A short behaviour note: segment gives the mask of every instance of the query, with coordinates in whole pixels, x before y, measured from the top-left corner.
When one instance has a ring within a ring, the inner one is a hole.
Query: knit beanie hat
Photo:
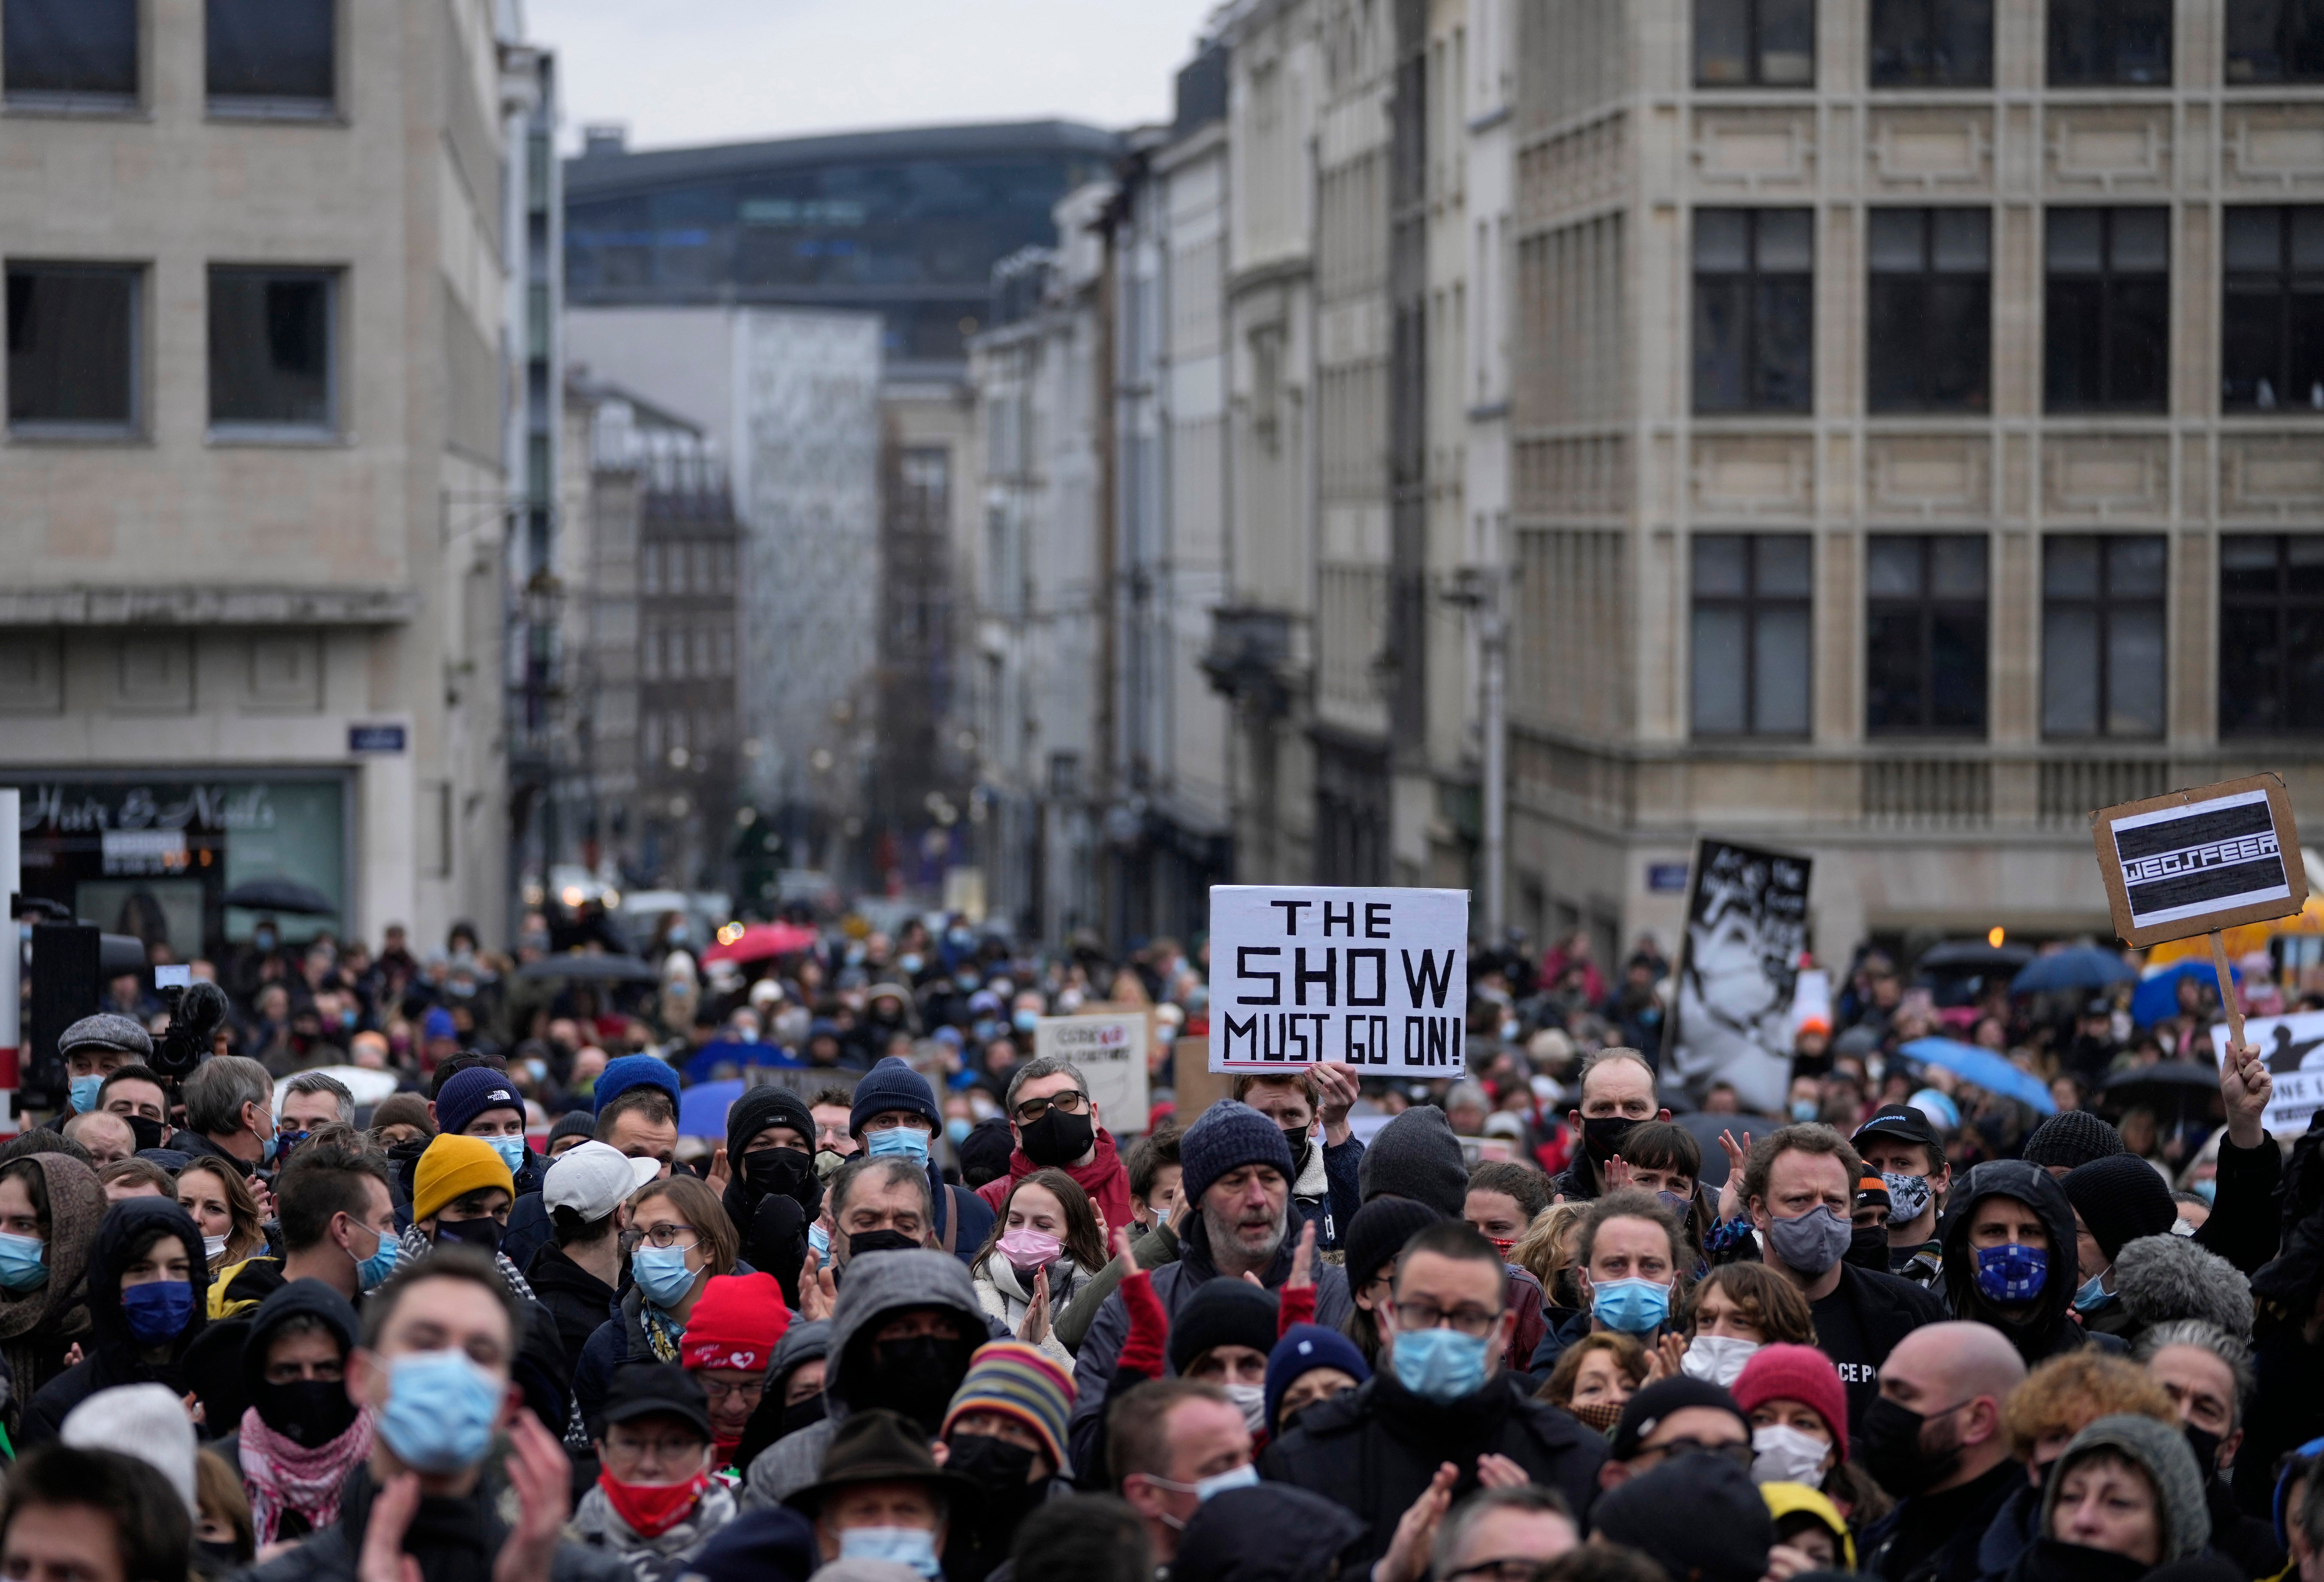
[[[1443,1109],[1430,1104],[1410,1108],[1392,1118],[1369,1144],[1359,1167],[1360,1199],[1367,1204],[1380,1196],[1394,1196],[1428,1204],[1445,1219],[1462,1216],[1468,1189],[1468,1169],[1458,1141]]]
[[[2066,1474],[2076,1459],[2094,1449],[2109,1449],[2123,1455],[2143,1468],[2155,1490],[2163,1527],[2160,1558],[2166,1561],[2200,1551],[2209,1543],[2211,1533],[2204,1476],[2180,1427],[2141,1416],[2119,1414],[2098,1419],[2076,1435],[2052,1466],[2042,1501],[2041,1531],[2047,1533]]]
[[[1766,1573],[1767,1554],[1775,1542],[1775,1522],[1749,1472],[1724,1457],[1689,1455],[1672,1459],[1602,1494],[1590,1512],[1593,1537],[1639,1550],[1658,1563],[1670,1577],[1686,1582],[1755,1582]]]
[[[1795,1399],[1813,1410],[1831,1431],[1840,1459],[1845,1462],[1849,1455],[1847,1397],[1831,1360],[1821,1351],[1807,1345],[1765,1344],[1747,1360],[1730,1392],[1736,1405],[1747,1415],[1765,1402],[1779,1399]]]
[[[927,1118],[933,1132],[942,1132],[945,1124],[927,1081],[899,1057],[890,1056],[881,1059],[859,1081],[854,1090],[850,1126],[852,1135],[862,1137],[867,1121],[877,1114],[899,1110]]]
[[[1241,1102],[1230,1099],[1217,1102],[1205,1110],[1181,1136],[1182,1197],[1197,1203],[1217,1178],[1246,1165],[1265,1164],[1277,1171],[1288,1184],[1295,1177],[1294,1168],[1283,1132],[1273,1120]]]
[[[576,1137],[586,1140],[594,1138],[595,1127],[595,1116],[589,1110],[573,1110],[565,1114],[550,1127],[544,1144],[544,1151],[554,1149],[558,1142],[567,1137]]]
[[[446,1134],[434,1138],[420,1154],[414,1172],[411,1207],[414,1222],[432,1219],[447,1205],[470,1191],[496,1187],[514,1196],[514,1181],[506,1164],[485,1139]]]
[[[2138,1237],[2165,1234],[2178,1218],[2170,1189],[2160,1173],[2143,1159],[2125,1152],[2095,1158],[2072,1169],[2061,1182],[2070,1202],[2109,1264],[2126,1243]],[[2098,1272],[2086,1269],[2084,1276]]]
[[[788,1127],[798,1132],[810,1154],[816,1149],[816,1127],[806,1101],[789,1089],[770,1084],[749,1088],[733,1102],[726,1116],[726,1149],[731,1169],[740,1169],[739,1162],[753,1139],[770,1127]]]
[[[1204,1281],[1171,1322],[1167,1338],[1168,1359],[1174,1372],[1184,1375],[1198,1357],[1220,1345],[1240,1345],[1267,1356],[1277,1341],[1278,1300],[1276,1293],[1241,1280],[1221,1277]]]
[[[183,1497],[189,1513],[198,1513],[196,1475],[198,1443],[183,1403],[166,1385],[146,1382],[103,1389],[87,1397],[66,1415],[60,1431],[63,1442],[77,1449],[110,1450],[132,1457],[155,1467]]]
[[[2080,1110],[2062,1111],[2042,1123],[2025,1140],[2020,1157],[2041,1167],[2061,1166],[2070,1170],[2096,1159],[2126,1152],[2116,1128],[2092,1113]]]
[[[486,1066],[475,1066],[458,1072],[447,1081],[436,1098],[438,1125],[439,1132],[457,1134],[488,1110],[512,1110],[521,1121],[526,1117],[525,1102],[503,1072]]]
[[[764,1273],[715,1276],[708,1281],[687,1319],[681,1339],[679,1359],[686,1369],[717,1368],[763,1374],[792,1318],[774,1275]]]
[[[1351,1293],[1370,1283],[1418,1231],[1449,1218],[1426,1203],[1397,1197],[1384,1197],[1365,1203],[1343,1231],[1347,1280]]]
[[[1370,1379],[1371,1370],[1352,1341],[1334,1329],[1313,1323],[1297,1323],[1286,1330],[1270,1353],[1264,1383],[1266,1425],[1270,1434],[1278,1430],[1277,1416],[1284,1395],[1305,1374],[1324,1367],[1344,1372],[1360,1384]]]
[[[679,1099],[679,1081],[676,1072],[667,1062],[653,1054],[633,1054],[613,1059],[601,1071],[591,1090],[595,1113],[602,1114],[611,1101],[631,1088],[641,1085],[657,1086],[668,1093],[675,1108]]]
[[[948,1435],[955,1421],[968,1412],[994,1412],[1023,1424],[1041,1439],[1046,1455],[1060,1475],[1071,1475],[1066,1453],[1067,1422],[1077,1394],[1071,1376],[1037,1347],[1018,1340],[995,1340],[978,1348],[943,1421],[939,1437]]]
[[[1690,1407],[1705,1407],[1732,1412],[1748,1437],[1752,1430],[1748,1416],[1729,1392],[1713,1383],[1683,1375],[1654,1382],[1638,1390],[1625,1404],[1611,1436],[1610,1458],[1618,1461],[1629,1461],[1642,1441],[1670,1413]]]

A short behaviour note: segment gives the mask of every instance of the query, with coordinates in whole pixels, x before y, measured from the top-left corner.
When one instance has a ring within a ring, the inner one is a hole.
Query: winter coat
[[[2259,1144],[2251,1148],[2240,1148],[2222,1135],[2218,1147],[2214,1204],[2211,1213],[2193,1235],[2194,1242],[2224,1258],[2246,1274],[2253,1274],[2278,1253],[2283,1228],[2277,1201],[2284,1173],[2282,1153],[2274,1139],[2264,1134]]]
[[[141,1196],[112,1205],[98,1226],[89,1255],[87,1304],[92,1332],[84,1360],[60,1374],[32,1395],[23,1412],[18,1449],[55,1437],[70,1409],[100,1390],[134,1383],[158,1382],[182,1396],[191,1386],[181,1365],[188,1351],[205,1331],[208,1274],[203,1258],[201,1237],[191,1219],[172,1200]],[[128,1261],[164,1237],[173,1237],[187,1249],[193,1307],[187,1324],[159,1361],[149,1361],[129,1328],[121,1301],[121,1274]]]
[[[0,1291],[0,1362],[5,1362],[10,1384],[0,1420],[14,1437],[30,1398],[62,1371],[63,1357],[72,1345],[85,1341],[92,1330],[86,1299],[86,1281],[92,1239],[107,1207],[101,1184],[87,1164],[62,1154],[42,1153],[30,1156],[42,1172],[49,1204],[51,1226],[46,1256],[49,1277],[42,1284],[24,1292]]]
[[[658,1356],[647,1333],[643,1293],[633,1285],[622,1294],[611,1315],[597,1326],[581,1349],[571,1380],[575,1403],[591,1438],[597,1438],[602,1427],[600,1417],[615,1370],[625,1363],[674,1360]]]
[[[1109,1229],[1132,1224],[1132,1208],[1127,1172],[1112,1134],[1102,1127],[1095,1130],[1090,1164],[1060,1167],[1084,1191]],[[1004,1206],[1008,1192],[1016,1182],[1040,1168],[1019,1147],[1010,1156],[1007,1173],[976,1189],[975,1195],[998,1216]]]
[[[1352,1136],[1337,1146],[1326,1146],[1320,1138],[1313,1139],[1291,1193],[1295,1210],[1304,1220],[1316,1224],[1318,1252],[1341,1249],[1342,1237],[1361,1203],[1360,1173],[1365,1150],[1362,1141]]]
[[[1954,1188],[1940,1222],[1939,1236],[1944,1246],[1944,1280],[1956,1318],[1987,1323],[2008,1338],[2029,1368],[2052,1356],[2080,1348],[2091,1339],[2071,1316],[2070,1302],[2079,1283],[2074,1211],[2061,1184],[2042,1167],[2016,1159],[1978,1164]],[[1992,1196],[2008,1196],[2034,1208],[2049,1236],[2047,1273],[2042,1292],[2026,1311],[2007,1312],[1988,1301],[1977,1288],[1975,1255],[1968,1239],[1976,1204]],[[2121,1350],[2119,1341],[2107,1340],[2107,1349]]]
[[[1069,1302],[1059,1311],[1052,1327],[1067,1350],[1077,1354],[1084,1337],[1102,1305],[1130,1271],[1118,1257],[1084,1279]],[[1153,1269],[1176,1261],[1179,1255],[1178,1239],[1167,1222],[1158,1220],[1146,1231],[1132,1233],[1131,1253],[1137,1267]]]
[[[553,1245],[540,1250],[526,1267],[526,1277],[540,1302],[554,1323],[567,1355],[577,1361],[597,1329],[614,1316],[618,1292]]]
[[[997,1223],[997,1213],[975,1192],[965,1187],[946,1183],[933,1158],[926,1167],[935,1221],[929,1237],[930,1245],[952,1254],[964,1265],[973,1262]]]
[[[418,1560],[422,1582],[440,1582],[447,1570],[467,1576],[488,1575],[509,1530],[498,1515],[490,1485],[482,1482],[474,1493],[463,1499],[422,1499],[405,1547]],[[337,1522],[272,1559],[235,1573],[230,1582],[356,1582],[358,1557],[375,1491],[367,1469],[359,1469],[351,1479]],[[559,1542],[551,1559],[550,1582],[635,1582],[634,1574],[619,1558],[575,1542]],[[420,1535],[428,1531],[471,1533],[475,1546],[447,1565]]]
[[[622,1560],[637,1582],[668,1582],[684,1573],[694,1552],[736,1515],[739,1506],[724,1482],[713,1478],[687,1516],[654,1538],[642,1537],[616,1513],[602,1485],[592,1485],[576,1506],[564,1531],[567,1541]]]
[[[972,1282],[983,1312],[1004,1326],[1011,1336],[1019,1334],[1030,1306],[1031,1293],[1008,1260],[994,1255],[972,1268]],[[1056,1334],[1054,1319],[1072,1299],[1083,1279],[1070,1256],[1062,1256],[1048,1267],[1051,1323],[1038,1347],[1062,1368],[1071,1371],[1074,1356]]]
[[[2273,1467],[2285,1453],[2324,1433],[2324,1347],[2306,1342],[2303,1333],[2324,1281],[2324,1203],[2311,1207],[2285,1229],[2279,1255],[2252,1276],[2252,1287],[2257,1308],[2253,1349],[2255,1386],[2245,1423],[2246,1439],[2236,1457],[2239,1467],[2264,1470]],[[2312,1189],[2324,1167],[2324,1130],[2311,1133],[2295,1147],[2286,1213],[2295,1213],[2312,1201]],[[2235,1479],[2236,1501],[2246,1513],[2273,1519],[2273,1480],[2263,1475]]]

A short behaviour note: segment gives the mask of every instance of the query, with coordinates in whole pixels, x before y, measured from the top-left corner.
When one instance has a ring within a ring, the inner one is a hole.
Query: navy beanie
[[[2164,1178],[2144,1160],[2126,1152],[2097,1158],[2070,1171],[2060,1183],[2105,1257],[2111,1262],[2128,1241],[2167,1233],[2177,1219],[2177,1207]]]
[[[676,1071],[659,1056],[649,1054],[632,1054],[612,1060],[596,1078],[592,1091],[595,1114],[602,1115],[608,1104],[624,1091],[641,1085],[657,1086],[668,1093],[674,1108],[679,1099],[679,1083]]]
[[[918,1115],[927,1120],[932,1132],[942,1132],[945,1124],[927,1081],[899,1057],[890,1056],[881,1059],[859,1081],[854,1090],[850,1124],[852,1136],[862,1137],[867,1120],[882,1112],[899,1111]]]
[[[1239,1345],[1266,1356],[1276,1343],[1279,1323],[1277,1293],[1239,1279],[1218,1277],[1204,1282],[1170,1322],[1167,1341],[1168,1360],[1173,1370],[1182,1375],[1201,1355],[1221,1345]]]
[[[1302,1375],[1319,1368],[1333,1368],[1347,1374],[1360,1385],[1371,1377],[1371,1370],[1352,1341],[1334,1329],[1313,1323],[1297,1323],[1283,1333],[1270,1354],[1264,1382],[1266,1424],[1269,1433],[1279,1432],[1278,1412],[1285,1393]]]
[[[1222,1175],[1249,1164],[1265,1164],[1277,1171],[1288,1184],[1296,1176],[1282,1129],[1271,1119],[1238,1100],[1221,1100],[1204,1111],[1181,1136],[1182,1197],[1198,1202],[1208,1188]],[[859,1088],[858,1114],[862,1112]]]
[[[521,1121],[527,1117],[525,1103],[503,1072],[486,1066],[475,1066],[458,1072],[447,1081],[435,1099],[438,1128],[440,1134],[457,1135],[487,1110],[512,1109]]]

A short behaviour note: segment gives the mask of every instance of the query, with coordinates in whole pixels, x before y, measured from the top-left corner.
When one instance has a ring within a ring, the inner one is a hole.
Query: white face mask
[[[1780,1424],[1755,1429],[1752,1442],[1755,1454],[1753,1478],[1757,1484],[1782,1482],[1803,1484],[1812,1488],[1820,1486],[1823,1460],[1832,1447],[1799,1430]]]
[[[1737,1337],[1698,1336],[1689,1346],[1680,1366],[1684,1375],[1717,1384],[1722,1388],[1731,1388],[1748,1359],[1761,1348],[1761,1344]]]
[[[1256,1435],[1263,1430],[1265,1421],[1265,1393],[1262,1385],[1231,1384],[1223,1386],[1231,1402],[1242,1413],[1247,1429]]]

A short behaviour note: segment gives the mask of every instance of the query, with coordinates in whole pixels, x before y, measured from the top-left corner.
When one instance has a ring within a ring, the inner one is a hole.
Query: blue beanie
[[[1275,1122],[1240,1101],[1228,1099],[1214,1104],[1201,1114],[1181,1136],[1182,1197],[1197,1201],[1219,1177],[1248,1164],[1266,1164],[1278,1172],[1287,1184],[1296,1177],[1284,1134]]]
[[[679,1099],[679,1082],[675,1070],[657,1055],[633,1053],[610,1061],[597,1077],[592,1090],[595,1114],[602,1114],[608,1104],[624,1091],[641,1085],[651,1085],[666,1091],[675,1108]]]
[[[882,1112],[903,1111],[926,1118],[933,1133],[944,1130],[944,1119],[936,1105],[933,1091],[926,1080],[899,1057],[890,1056],[881,1059],[859,1081],[854,1090],[850,1124],[852,1136],[862,1137],[867,1120]]]
[[[456,1136],[481,1115],[491,1109],[511,1109],[522,1120],[527,1113],[523,1098],[517,1093],[505,1072],[487,1066],[475,1066],[461,1070],[447,1080],[435,1099],[438,1131]]]
[[[1371,1370],[1352,1341],[1334,1329],[1313,1323],[1296,1323],[1283,1334],[1270,1354],[1264,1380],[1265,1422],[1269,1434],[1279,1432],[1278,1412],[1284,1394],[1303,1375],[1318,1368],[1334,1368],[1347,1374],[1360,1385],[1371,1377]]]

